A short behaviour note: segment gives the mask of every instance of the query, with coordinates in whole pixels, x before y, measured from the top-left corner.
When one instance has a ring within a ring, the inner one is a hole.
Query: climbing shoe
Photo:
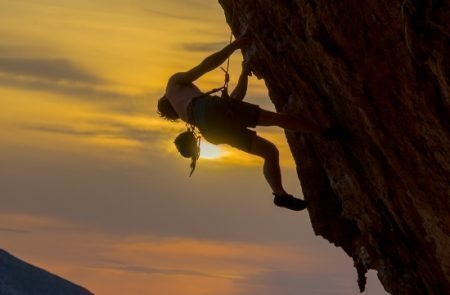
[[[324,129],[322,132],[322,136],[326,139],[331,141],[340,140],[349,140],[351,137],[349,130],[343,127],[329,127],[331,128]]]
[[[308,204],[309,203],[301,199],[298,199],[288,194],[275,194],[274,192],[274,204],[279,207],[283,207],[291,210],[298,211],[304,210],[307,206]]]

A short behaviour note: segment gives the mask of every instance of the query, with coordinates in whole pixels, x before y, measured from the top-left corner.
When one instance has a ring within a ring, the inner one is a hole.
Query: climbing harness
[[[197,161],[200,156],[200,149],[201,137],[200,132],[196,131],[196,126],[191,123],[187,123],[186,126],[187,130],[183,132],[177,136],[174,142],[179,152],[183,157],[187,158],[191,158],[191,162],[190,166],[191,170],[189,176],[190,178],[195,170]],[[221,98],[226,99],[230,98],[228,92],[228,87],[230,79],[229,73],[230,63],[230,56],[228,56],[227,61],[226,68],[220,67],[220,69],[225,73],[224,82],[223,86],[213,89],[207,92],[202,94],[201,96],[205,96],[213,94],[221,91]],[[233,35],[231,31],[230,35],[229,44],[231,44]]]

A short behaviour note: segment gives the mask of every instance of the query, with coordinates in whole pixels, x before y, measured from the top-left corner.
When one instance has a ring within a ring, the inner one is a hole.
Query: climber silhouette
[[[269,141],[257,135],[256,131],[249,129],[258,126],[278,126],[285,129],[304,133],[321,134],[330,139],[334,139],[333,130],[321,128],[312,122],[305,119],[282,113],[277,113],[262,109],[258,106],[243,101],[247,90],[249,70],[248,65],[244,60],[242,70],[237,85],[228,98],[222,98],[203,93],[193,82],[206,73],[218,67],[236,50],[247,46],[249,41],[247,36],[242,35],[221,50],[209,56],[198,65],[187,71],[174,74],[168,81],[165,95],[158,100],[158,112],[161,117],[173,121],[180,119],[197,127],[205,139],[214,144],[227,144],[246,152],[264,159],[263,172],[265,177],[273,192],[275,205],[297,211],[307,208],[307,202],[301,199],[296,198],[286,192],[283,187],[279,161],[279,153],[277,147]]]

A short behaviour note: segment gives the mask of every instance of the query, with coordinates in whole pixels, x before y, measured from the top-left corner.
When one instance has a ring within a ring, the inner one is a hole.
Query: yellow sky
[[[0,111],[0,119],[3,124],[10,124],[57,125],[87,133],[101,127],[91,122],[107,117],[112,123],[119,121],[133,126],[137,124],[151,132],[155,129],[174,128],[161,121],[155,124],[154,104],[156,100],[163,91],[167,78],[173,73],[193,66],[208,54],[208,49],[220,48],[220,43],[225,45],[229,32],[223,21],[223,16],[218,6],[181,4],[176,1],[160,2],[165,4],[149,5],[140,0],[111,5],[110,1],[15,1],[2,6],[3,16],[0,22],[0,33],[7,36],[3,46],[3,68],[0,72],[1,102],[4,107]],[[140,146],[137,142],[124,134],[122,138],[109,139],[101,136],[86,136],[90,143],[118,145],[118,148]],[[222,84],[222,74],[219,69],[198,82],[206,90]],[[254,81],[250,95],[267,104],[266,92],[261,82]],[[2,134],[5,140],[23,140],[16,132],[9,130],[11,134]],[[285,142],[281,134],[271,132],[271,139],[279,143]],[[231,68],[238,70],[241,57],[236,54]],[[22,129],[20,133],[26,140],[37,135]],[[12,24],[20,24],[11,32]],[[57,134],[55,141],[61,139],[61,134]],[[233,78],[240,73],[234,70]],[[247,157],[245,163],[253,162]],[[292,163],[291,158],[283,164]],[[285,144],[282,151],[288,151]],[[146,124],[145,120],[154,120]],[[42,140],[35,140],[36,145]],[[174,151],[170,145],[169,151]],[[179,123],[178,129],[183,128]]]
[[[296,214],[273,207],[269,189],[262,176],[260,160],[225,146],[216,147],[203,143],[204,154],[193,177],[188,179],[189,163],[177,155],[172,143],[174,137],[184,126],[159,119],[155,112],[156,101],[163,92],[167,78],[173,73],[193,67],[205,57],[227,43],[230,32],[217,1],[185,0],[148,1],[76,0],[0,0],[0,142],[0,203],[0,247],[18,256],[78,283],[99,294],[297,294],[302,287],[309,294],[356,294],[356,284],[350,260],[312,233],[307,213]],[[258,133],[278,144],[281,152],[286,186],[297,195],[302,194],[283,132],[274,128],[261,128]],[[251,78],[248,100],[273,110],[263,82]],[[197,82],[204,91],[221,85],[223,77],[218,69]],[[232,82],[237,80],[242,58],[238,52],[231,59]]]

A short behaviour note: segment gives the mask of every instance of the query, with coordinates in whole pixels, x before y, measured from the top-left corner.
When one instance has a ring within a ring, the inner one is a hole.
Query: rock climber
[[[239,37],[221,50],[204,59],[199,65],[187,71],[174,74],[168,81],[165,95],[160,98],[157,106],[159,115],[164,118],[173,121],[180,119],[197,127],[203,138],[214,144],[227,144],[240,150],[260,157],[264,160],[263,173],[273,192],[275,205],[297,211],[303,210],[308,206],[306,201],[295,197],[287,193],[282,184],[282,180],[279,161],[279,151],[274,144],[258,135],[252,128],[259,126],[276,126],[296,132],[315,134],[321,134],[330,139],[335,139],[334,129],[321,129],[318,125],[305,119],[286,114],[273,112],[263,109],[256,105],[243,101],[247,91],[248,79],[250,72],[248,64],[244,61],[237,85],[227,99],[203,93],[193,82],[221,65],[235,50],[241,49],[249,44],[248,37],[244,35]]]

